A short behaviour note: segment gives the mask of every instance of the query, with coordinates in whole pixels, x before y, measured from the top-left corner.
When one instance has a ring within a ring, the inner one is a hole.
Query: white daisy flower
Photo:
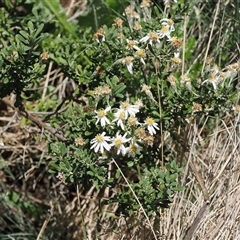
[[[138,109],[139,109],[143,107],[144,105],[141,99],[139,99],[135,102],[134,106],[135,104]]]
[[[149,42],[150,45],[157,44],[155,43],[160,43],[159,36],[159,34],[155,32],[151,32],[149,33],[144,37],[140,39],[140,42],[147,43],[145,42]]]
[[[111,110],[111,107],[110,106],[105,109],[106,110],[101,109],[97,111],[94,112],[98,115],[94,117],[97,118],[96,124],[98,124],[99,120],[101,125],[103,128],[106,124],[110,124],[110,122],[108,118],[106,117],[107,113],[107,112]]]
[[[177,3],[177,0],[164,0],[164,4],[167,6],[171,6],[173,3]]]
[[[136,113],[140,112],[139,111],[139,107],[136,105],[132,105],[125,101],[126,102],[122,102],[120,108],[121,109],[125,111],[126,117],[127,119],[128,117],[128,115],[135,117]]]
[[[168,39],[169,41],[171,38],[171,34],[170,36],[171,33],[169,29],[169,26],[167,25],[163,25],[160,31],[158,31],[159,37],[160,38],[164,38],[166,36]]]
[[[139,48],[137,47],[138,41],[126,39],[127,43],[127,49],[131,49],[129,50],[133,49],[137,50]]]
[[[130,127],[136,127],[137,125],[141,125],[141,123],[139,123],[138,119],[135,117],[131,116],[128,118],[128,122],[127,122]]]
[[[179,56],[180,56],[180,52],[179,51],[175,51],[177,52],[174,52],[174,57],[171,59],[172,63],[176,65],[177,64],[181,63],[181,60]]]
[[[141,62],[145,65],[144,57],[146,56],[145,51],[144,49],[136,48],[137,52],[136,50],[136,57],[140,59]]]
[[[96,152],[100,151],[102,153],[105,151],[103,150],[109,151],[111,149],[111,145],[107,142],[110,141],[111,141],[111,137],[107,136],[104,135],[107,133],[103,132],[102,134],[98,134],[95,138],[90,141],[91,145],[92,145],[90,149],[94,149],[95,153]]]
[[[219,75],[214,73],[210,73],[209,78],[202,82],[204,83],[201,84],[207,83],[205,82],[210,83],[213,85],[214,90],[218,89],[217,88],[217,86],[220,80],[220,76]]]
[[[141,147],[136,143],[131,143],[129,147],[127,148],[128,156],[129,157],[135,157],[135,155],[140,154],[140,152],[142,148],[143,147]]]
[[[159,38],[162,38],[167,37],[169,42],[170,40],[171,42],[172,37],[171,39],[171,32],[175,31],[174,24],[173,20],[165,18],[160,20],[161,26],[162,24],[161,30],[157,31],[158,35],[159,33]]]
[[[119,110],[115,113],[114,114],[115,117],[113,121],[114,122],[118,121],[117,122],[117,126],[120,126],[123,131],[125,129],[124,122],[126,120],[127,116],[124,110],[122,109],[117,109]]]
[[[120,153],[124,156],[127,152],[127,148],[124,146],[124,142],[125,143],[131,140],[131,138],[127,139],[126,137],[127,133],[126,132],[123,136],[118,133],[115,135],[117,136],[112,139],[112,143],[111,146],[113,146],[117,148],[117,154],[121,154]]]
[[[160,20],[160,22],[162,25],[163,26],[168,26],[170,32],[171,32],[175,31],[174,22],[172,19],[164,18]]]
[[[152,135],[156,134],[156,130],[155,129],[159,130],[159,128],[157,124],[153,119],[153,118],[148,117],[147,119],[146,117],[145,124],[146,125],[148,130],[150,134],[151,135]]]
[[[182,74],[180,83],[184,85],[185,85],[190,91],[192,87],[191,83],[191,80],[187,75],[183,75]]]
[[[126,57],[122,59],[121,58],[121,62],[124,66],[125,64],[130,74],[133,74],[133,69],[132,71],[133,66],[133,62],[134,58],[130,56],[128,56]]]

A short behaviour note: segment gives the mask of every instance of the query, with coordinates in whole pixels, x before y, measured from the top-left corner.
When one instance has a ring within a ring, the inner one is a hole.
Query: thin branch
[[[134,197],[138,203],[140,207],[143,212],[144,216],[145,216],[148,223],[150,227],[153,234],[155,240],[157,240],[158,239],[155,233],[152,225],[150,221],[148,216],[147,216],[146,212],[143,207],[134,191],[130,184],[126,178],[124,174],[117,163],[114,159],[112,159],[114,163],[120,172],[124,180],[127,184],[134,196]]]
[[[208,43],[205,55],[203,64],[202,69],[202,74],[203,72],[205,67],[206,61],[208,54],[212,38],[214,28],[217,17],[217,16],[219,12],[220,2],[222,1],[218,1],[216,8],[215,16],[214,17],[212,26],[210,34]]]
[[[22,110],[21,110],[15,107],[7,97],[4,98],[0,100],[15,111],[17,111],[18,114],[25,117],[35,123],[38,127],[42,129],[43,128],[50,132],[61,141],[66,142],[70,142],[70,140],[69,140],[59,133],[56,131],[59,131],[53,128],[49,125],[44,122],[34,115],[27,112],[28,111]]]

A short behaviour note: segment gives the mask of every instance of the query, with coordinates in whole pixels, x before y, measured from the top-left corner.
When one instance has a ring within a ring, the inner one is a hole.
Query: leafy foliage
[[[4,98],[11,94],[15,94],[17,111],[23,116],[21,128],[26,126],[28,118],[40,127],[48,147],[49,167],[48,171],[62,183],[67,186],[81,186],[83,194],[93,190],[104,195],[101,205],[117,204],[118,209],[113,213],[131,217],[143,210],[148,217],[160,216],[160,209],[169,208],[176,194],[185,188],[179,182],[183,172],[186,159],[192,139],[188,139],[188,131],[194,124],[200,128],[200,124],[208,118],[221,118],[235,111],[238,94],[235,88],[239,64],[217,66],[214,59],[206,59],[193,49],[199,42],[197,35],[194,31],[188,39],[184,39],[184,15],[189,14],[193,3],[186,4],[182,1],[165,1],[165,5],[158,2],[143,1],[127,7],[127,1],[118,2],[114,1],[98,2],[90,1],[89,6],[90,12],[76,20],[70,21],[63,7],[56,1],[37,1],[31,0],[26,3],[22,1],[6,1],[1,11],[0,19],[1,23],[0,32],[2,39],[0,53],[0,98]],[[37,219],[42,209],[27,201],[21,201],[18,193],[11,191],[5,201],[10,205],[26,212]],[[114,7],[115,20],[109,15],[104,24],[101,15],[105,8],[110,12],[108,6]],[[206,120],[206,136],[213,125],[211,120]],[[19,17],[18,6],[24,6],[25,17]],[[228,59],[224,55],[217,56],[222,63]],[[90,18],[95,21],[81,24],[81,20]],[[210,56],[217,51],[212,47]],[[102,11],[99,16],[95,15],[97,10]],[[29,113],[36,112],[38,117]]]

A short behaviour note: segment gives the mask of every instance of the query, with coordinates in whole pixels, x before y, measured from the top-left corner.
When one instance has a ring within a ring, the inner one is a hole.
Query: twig
[[[15,110],[14,114],[11,119],[8,123],[3,129],[0,133],[0,137],[6,130],[7,132],[7,130],[10,126],[16,117],[18,112],[16,111]]]
[[[190,168],[194,174],[196,179],[202,190],[203,195],[205,203],[208,204],[210,203],[209,198],[209,197],[208,191],[204,183],[204,181],[201,175],[197,170],[193,163],[190,160],[189,162],[189,166]]]
[[[15,111],[17,111],[18,114],[27,118],[36,124],[39,128],[43,128],[47,130],[53,134],[56,137],[60,140],[64,142],[70,142],[70,140],[69,140],[62,135],[58,133],[56,129],[53,128],[49,125],[45,123],[41,120],[32,114],[31,114],[24,110],[24,111],[17,108],[16,108],[6,97],[0,100],[4,102],[4,103]]]
[[[199,211],[197,215],[194,220],[194,221],[187,231],[186,236],[185,234],[184,240],[192,240],[193,235],[197,228],[203,216],[205,211],[206,211],[207,205],[207,203],[205,202]]]
[[[56,107],[55,111],[54,111],[47,115],[44,119],[44,121],[48,120],[51,116],[56,114],[57,113],[62,112],[58,110],[60,110],[60,109],[66,101],[67,99],[68,98],[64,98],[60,104]]]
[[[40,240],[41,237],[45,229],[46,228],[48,223],[53,215],[53,210],[54,208],[52,203],[50,201],[51,208],[49,212],[50,212],[49,216],[45,220],[36,239],[36,240]]]
[[[185,13],[184,18],[184,25],[183,40],[183,46],[182,61],[182,76],[184,75],[185,69],[185,58],[186,42],[186,36],[187,30],[188,18]]]
[[[155,240],[157,240],[158,239],[155,233],[152,225],[150,221],[148,216],[147,215],[143,207],[134,191],[126,178],[124,174],[121,170],[119,166],[115,160],[113,159],[112,159],[114,163],[120,172],[123,178],[127,184],[134,196],[140,207],[143,212],[144,216],[145,216],[148,223],[150,227],[153,234]]]
[[[81,221],[82,221],[82,227],[84,238],[85,239],[89,239],[87,235],[87,231],[84,220],[84,215],[82,209],[80,195],[79,189],[79,185],[77,183],[77,197],[79,209]],[[90,199],[91,201],[91,198]]]
[[[48,69],[47,76],[46,74],[46,79],[44,85],[42,96],[42,100],[44,100],[46,95],[49,81],[52,67],[53,63],[54,62],[50,62]]]
[[[210,34],[208,43],[205,55],[203,64],[202,69],[202,74],[203,72],[205,67],[206,61],[208,54],[210,46],[210,45],[212,38],[214,28],[217,17],[219,11],[220,3],[222,1],[218,1],[216,8],[215,16],[214,17],[212,26]]]

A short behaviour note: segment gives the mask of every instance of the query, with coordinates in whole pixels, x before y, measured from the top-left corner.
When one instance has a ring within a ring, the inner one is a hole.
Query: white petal
[[[109,151],[111,148],[110,144],[106,143],[108,142],[103,142],[103,145],[106,150]]]
[[[123,123],[122,120],[119,120],[117,124],[117,125],[121,127],[122,130],[126,129],[125,128]]]
[[[148,35],[146,36],[139,40],[141,41],[138,42],[147,42],[149,40],[149,36]]]
[[[155,124],[154,122],[153,127],[158,130],[159,130],[159,128],[156,122]]]
[[[128,63],[127,68],[130,74],[133,74],[133,69],[132,71],[133,64],[129,64]]]
[[[98,152],[100,145],[101,144],[97,144],[94,150],[96,152]]]
[[[97,125],[100,119],[101,118],[97,117],[96,125]]]
[[[111,106],[108,106],[105,110],[105,112],[107,112],[111,110]]]

